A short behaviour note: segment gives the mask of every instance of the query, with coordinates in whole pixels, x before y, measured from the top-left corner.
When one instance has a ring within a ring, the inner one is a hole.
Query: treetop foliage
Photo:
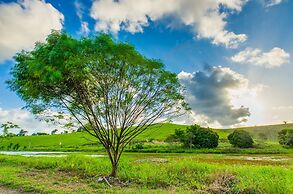
[[[142,132],[159,118],[168,118],[176,113],[180,113],[188,108],[182,95],[183,90],[176,74],[165,70],[162,61],[147,58],[138,53],[131,44],[114,41],[109,35],[104,34],[92,37],[76,39],[63,32],[53,31],[44,43],[37,43],[32,51],[22,51],[15,56],[16,63],[11,72],[12,78],[8,83],[11,89],[16,92],[27,104],[27,108],[36,114],[51,108],[69,112],[82,126],[89,133],[99,139],[109,153],[112,164],[116,165],[125,146],[136,136]]]

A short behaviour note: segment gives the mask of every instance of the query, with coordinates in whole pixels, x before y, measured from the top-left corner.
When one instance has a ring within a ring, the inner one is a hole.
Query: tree
[[[253,139],[252,138],[248,132],[243,130],[234,130],[233,133],[232,133],[228,135],[228,139],[230,143],[231,144],[236,147],[243,148],[247,148],[252,147],[253,143]]]
[[[285,129],[281,130],[278,134],[279,142],[282,146],[283,145],[293,146],[293,129]]]
[[[189,127],[188,127],[186,131],[185,138],[183,139],[183,143],[185,147],[188,147],[193,148],[191,147],[200,148],[214,148],[218,146],[218,142],[219,138],[218,134],[212,130],[208,128],[204,128],[198,125],[193,125]]]
[[[56,129],[55,129],[51,131],[51,135],[52,135],[56,134],[58,130]]]
[[[5,122],[7,123],[3,123],[0,125],[0,129],[1,127],[3,131],[2,130],[3,135],[0,135],[0,142],[4,141],[3,140],[8,138],[11,137],[16,136],[12,133],[8,131],[11,129],[15,129],[20,128],[17,124],[13,124],[12,122]]]
[[[3,129],[3,137],[7,137],[9,134],[9,129],[13,129],[20,128],[18,125],[11,122],[5,122],[7,123],[2,123],[0,127],[1,128]]]
[[[176,113],[181,113],[187,106],[182,95],[182,88],[175,73],[164,70],[164,66],[160,61],[146,58],[137,52],[134,47],[126,43],[114,42],[109,35],[101,35],[90,38],[75,39],[65,33],[53,31],[47,38],[45,43],[37,43],[34,49],[30,52],[22,51],[15,56],[16,63],[11,72],[12,78],[8,83],[11,89],[19,94],[26,103],[28,109],[36,114],[51,108],[65,110],[72,115],[89,134],[97,138],[104,147],[110,159],[112,166],[111,176],[116,176],[119,159],[124,149],[128,143],[160,118],[169,118]],[[89,122],[90,128],[85,125]]]
[[[21,129],[17,135],[18,136],[24,136],[29,132],[27,131],[26,131],[22,129]]]

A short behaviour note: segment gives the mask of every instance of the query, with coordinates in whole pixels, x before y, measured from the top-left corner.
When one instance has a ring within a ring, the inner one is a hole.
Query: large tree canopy
[[[32,51],[23,51],[15,56],[16,63],[11,72],[13,78],[8,83],[11,89],[17,92],[22,99],[27,102],[27,107],[35,114],[50,108],[58,109],[71,113],[84,128],[88,132],[99,140],[106,149],[112,163],[113,170],[111,175],[115,176],[119,159],[124,148],[131,140],[160,118],[168,118],[175,113],[186,107],[182,94],[182,88],[175,74],[165,70],[163,65],[160,61],[146,58],[137,52],[130,44],[113,41],[109,35],[101,35],[90,38],[75,39],[65,33],[54,31],[47,38],[46,43],[37,43]]]

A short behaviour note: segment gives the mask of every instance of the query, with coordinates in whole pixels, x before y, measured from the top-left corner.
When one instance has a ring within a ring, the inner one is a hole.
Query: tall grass
[[[292,165],[286,166],[261,166],[226,164],[216,164],[204,162],[200,162],[195,158],[191,156],[179,157],[167,157],[166,160],[155,162],[152,160],[153,156],[143,157],[138,158],[134,156],[122,157],[119,168],[119,178],[123,180],[128,180],[133,184],[147,187],[148,188],[162,188],[175,187],[183,189],[197,189],[202,190],[208,187],[209,177],[213,174],[221,172],[229,172],[237,175],[237,183],[233,189],[236,192],[265,193],[293,193],[293,170]],[[30,168],[53,170],[73,171],[84,177],[88,177],[95,178],[107,175],[110,171],[111,166],[107,158],[96,158],[80,155],[71,155],[64,158],[30,158],[18,156],[0,156],[0,165],[7,165],[26,166]]]

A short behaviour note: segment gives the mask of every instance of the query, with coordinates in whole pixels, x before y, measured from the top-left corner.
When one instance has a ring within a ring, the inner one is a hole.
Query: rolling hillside
[[[278,139],[278,132],[282,130],[283,129],[293,129],[293,123],[289,123],[287,124],[269,125],[257,126],[245,127],[239,128],[237,129],[242,129],[248,131],[253,137],[257,139],[264,135],[265,135],[268,140],[273,141],[277,141]],[[229,133],[233,131],[235,129],[221,129],[221,131],[225,131],[224,130]]]
[[[39,150],[62,150],[63,148],[66,150],[82,150],[82,148],[86,147],[90,149],[96,149],[97,142],[94,137],[91,136],[85,132],[73,132],[75,133],[65,134],[48,135],[40,136],[33,136],[13,137],[0,142],[0,150],[7,150],[7,147],[12,147],[17,144],[19,145],[21,150],[29,149],[28,150],[34,149]],[[154,140],[163,141],[170,135],[174,133],[175,129],[186,129],[187,125],[182,125],[166,123],[167,124],[163,124],[152,126],[136,138],[137,141],[147,141]],[[248,127],[240,128],[247,131],[256,139],[259,139],[264,137],[269,141],[277,142],[277,132],[285,128],[293,128],[293,124],[283,124],[281,125],[274,125],[262,126]],[[225,139],[234,129],[214,129],[219,135],[221,139]]]

